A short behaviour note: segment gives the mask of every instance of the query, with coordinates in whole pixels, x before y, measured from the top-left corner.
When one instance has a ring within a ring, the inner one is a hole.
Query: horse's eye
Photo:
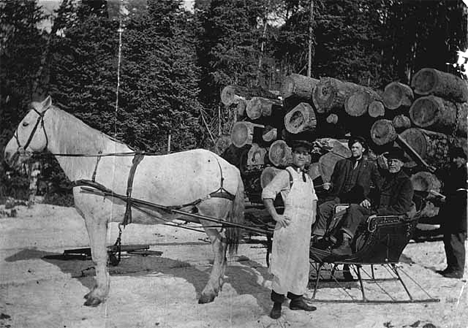
[[[24,127],[26,127],[30,124],[27,122],[23,122],[22,125]]]

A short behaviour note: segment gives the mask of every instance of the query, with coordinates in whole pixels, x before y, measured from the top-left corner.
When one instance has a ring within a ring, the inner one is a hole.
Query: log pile
[[[237,120],[228,139],[225,135],[217,148],[229,156],[232,163],[238,166],[245,177],[256,182],[249,181],[246,185],[253,188],[252,194],[259,194],[268,181],[283,168],[291,163],[290,141],[297,139],[306,139],[314,144],[308,173],[314,178],[321,178],[322,182],[328,182],[335,163],[341,158],[351,156],[346,141],[353,135],[360,135],[368,140],[375,159],[392,146],[403,147],[409,160],[405,165],[410,173],[416,190],[425,192],[431,189],[440,189],[444,184],[435,177],[434,170],[448,165],[448,152],[452,147],[461,146],[468,152],[467,136],[468,96],[468,83],[457,76],[430,68],[424,68],[415,74],[409,86],[395,80],[385,86],[384,90],[374,90],[368,87],[330,77],[316,79],[297,74],[291,74],[284,79],[279,93],[231,85],[224,88],[221,94],[221,102],[237,113]]]

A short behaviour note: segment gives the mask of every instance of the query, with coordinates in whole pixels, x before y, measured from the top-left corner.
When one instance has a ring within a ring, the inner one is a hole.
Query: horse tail
[[[244,220],[244,212],[245,208],[244,195],[244,185],[239,172],[238,174],[238,185],[235,197],[232,203],[228,218],[228,222],[239,224],[243,224]],[[238,246],[240,242],[242,234],[242,228],[236,227],[230,227],[226,229],[226,235],[228,250],[229,254],[231,255],[237,252]]]

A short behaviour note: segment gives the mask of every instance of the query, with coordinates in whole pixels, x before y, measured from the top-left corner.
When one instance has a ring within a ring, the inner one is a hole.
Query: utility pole
[[[310,0],[310,10],[309,29],[309,36],[308,55],[308,69],[307,76],[311,78],[312,64],[312,57],[313,37],[313,16],[314,4],[314,0]]]

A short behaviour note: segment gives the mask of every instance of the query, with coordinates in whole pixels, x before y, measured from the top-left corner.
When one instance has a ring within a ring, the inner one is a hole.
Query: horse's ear
[[[50,95],[41,103],[42,107],[42,111],[43,110],[51,106],[52,104],[52,99]]]

